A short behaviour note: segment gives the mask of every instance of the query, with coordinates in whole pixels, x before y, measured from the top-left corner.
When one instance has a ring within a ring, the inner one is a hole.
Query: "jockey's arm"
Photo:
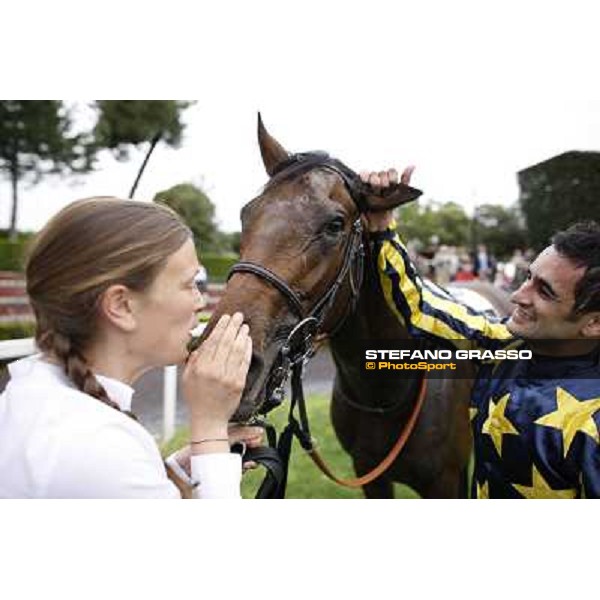
[[[447,340],[460,348],[487,349],[494,350],[513,337],[505,325],[473,310],[457,301],[444,289],[421,277],[409,256],[407,250],[395,230],[395,222],[391,221],[384,231],[373,231],[369,234],[374,243],[374,255],[380,283],[387,304],[413,337],[422,337]]]
[[[422,279],[397,233],[392,210],[367,213],[370,236],[374,244],[374,256],[382,290],[388,305],[412,336],[446,340],[463,349],[467,347],[475,349],[494,349],[510,340],[513,336],[504,325],[489,318],[456,301],[448,292],[429,281]],[[393,169],[386,172],[373,173],[363,172],[361,178],[375,188],[384,188],[397,182],[397,172]],[[413,169],[409,167],[402,172],[401,183],[409,184]]]

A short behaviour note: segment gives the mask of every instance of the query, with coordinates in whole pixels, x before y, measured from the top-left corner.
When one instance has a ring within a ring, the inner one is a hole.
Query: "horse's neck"
[[[377,274],[368,256],[364,269],[363,281],[355,312],[349,315],[340,332],[342,336],[338,336],[343,343],[349,343],[390,339],[395,340],[409,338],[407,330],[401,323],[388,305],[380,287]]]
[[[338,375],[348,389],[359,390],[362,396],[372,395],[366,391],[373,386],[373,382],[365,379],[362,370],[364,358],[362,354],[365,342],[375,342],[383,340],[399,340],[408,338],[408,332],[399,321],[387,304],[377,281],[377,276],[370,264],[365,264],[365,272],[362,286],[356,309],[347,319],[336,335],[332,338],[330,346],[337,368]],[[410,380],[405,378],[398,378],[397,383],[391,387],[396,390],[404,389],[411,384]],[[388,383],[385,389],[391,389]]]

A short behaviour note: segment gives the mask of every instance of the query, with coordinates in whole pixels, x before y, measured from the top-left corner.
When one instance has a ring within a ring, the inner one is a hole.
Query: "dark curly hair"
[[[585,267],[585,272],[577,284],[575,290],[575,300],[572,313],[575,317],[594,311],[600,311],[600,225],[595,221],[578,222],[567,229],[556,234],[552,239],[553,246],[560,255],[568,259],[578,267]]]

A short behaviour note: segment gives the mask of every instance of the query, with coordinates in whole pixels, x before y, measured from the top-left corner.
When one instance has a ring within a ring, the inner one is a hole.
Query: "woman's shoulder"
[[[60,410],[70,405],[77,410],[84,410],[93,406],[93,398],[76,388],[59,366],[47,362],[39,355],[34,355],[14,362],[9,365],[10,378],[3,394],[3,399],[12,409],[24,412],[35,412],[39,414],[51,409]]]
[[[163,497],[171,493],[165,482],[164,470],[156,442],[147,430],[127,415],[76,389],[61,373],[60,366],[40,364],[39,358],[22,362],[11,369],[14,375],[0,398],[0,471],[3,464],[11,465],[12,489],[4,492],[11,497],[43,496],[58,497],[120,497],[141,493],[129,482],[138,477],[150,484],[151,493]]]
[[[149,435],[146,430],[131,418],[76,388],[59,366],[45,361],[39,354],[10,364],[9,369],[11,377],[0,400],[0,404],[6,415],[10,416],[13,423],[33,428],[43,428],[47,434],[54,432],[59,435],[68,434],[69,429],[75,432],[87,432],[112,426],[127,430],[138,436]]]

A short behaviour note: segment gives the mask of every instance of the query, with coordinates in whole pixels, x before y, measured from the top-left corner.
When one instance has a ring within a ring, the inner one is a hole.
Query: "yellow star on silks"
[[[564,457],[566,457],[576,433],[580,431],[600,443],[600,436],[593,415],[600,407],[600,397],[586,400],[580,400],[562,388],[558,387],[556,394],[557,410],[537,419],[534,423],[556,428],[562,431]]]
[[[482,485],[477,484],[477,498],[480,499],[489,499],[489,483],[488,481],[484,481]]]
[[[576,497],[577,493],[576,489],[570,489],[556,490],[550,487],[533,463],[532,474],[532,485],[528,486],[512,484],[515,489],[523,496],[530,499],[572,499]]]
[[[469,420],[472,421],[475,417],[478,411],[478,408],[474,407],[469,407]]]
[[[488,416],[482,427],[482,432],[490,435],[500,457],[501,456],[502,442],[502,435],[507,434],[518,435],[518,432],[505,415],[505,413],[510,394],[505,394],[498,402],[498,404],[494,404],[492,398],[490,398],[488,412]]]

